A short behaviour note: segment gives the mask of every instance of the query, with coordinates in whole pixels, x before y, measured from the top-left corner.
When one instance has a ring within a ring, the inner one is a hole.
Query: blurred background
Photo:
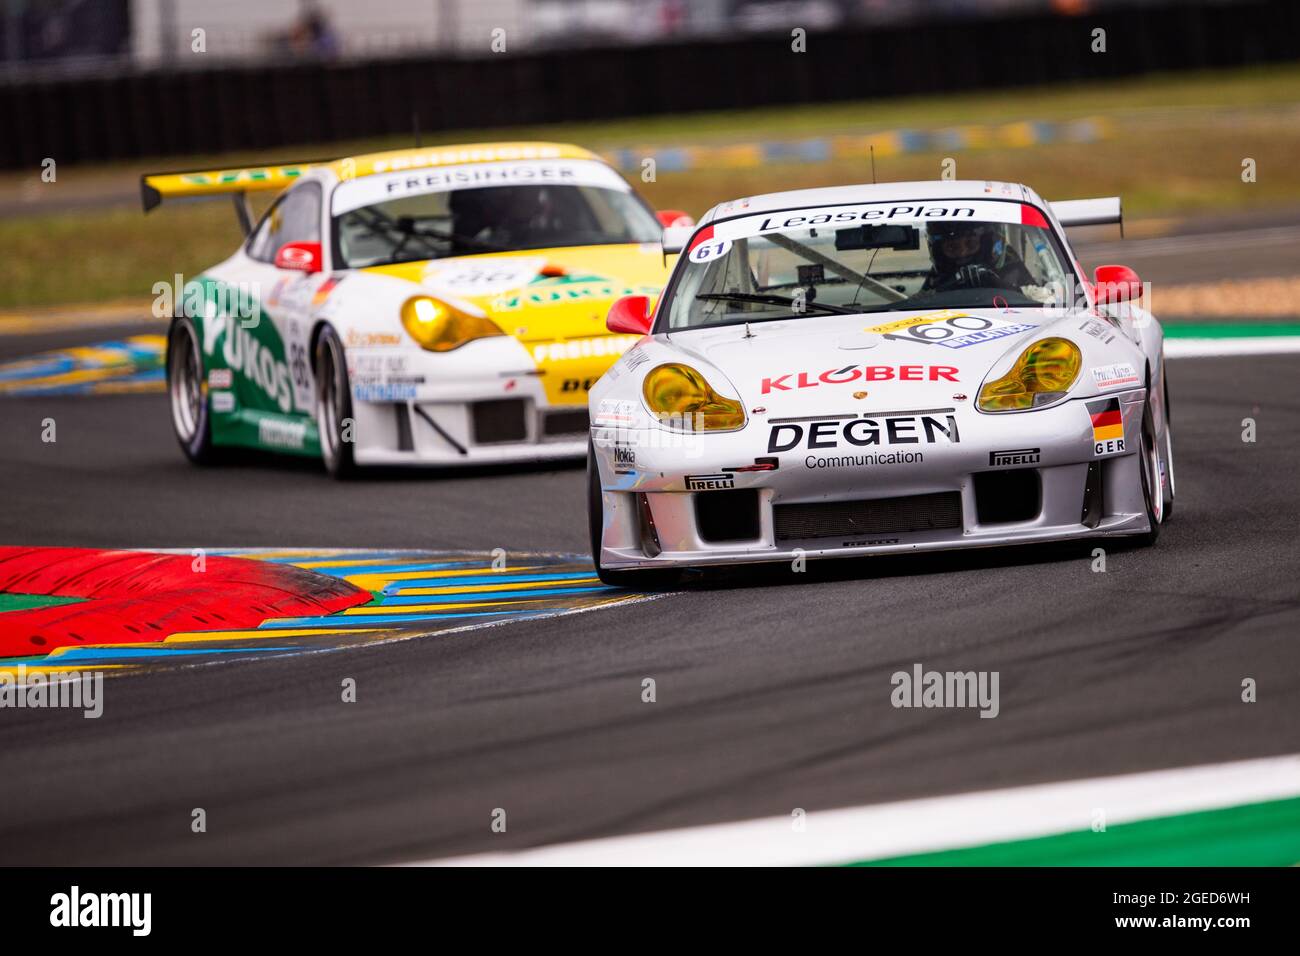
[[[144,219],[138,208],[138,176],[145,171],[329,158],[381,148],[520,137],[571,140],[604,153],[655,205],[700,214],[716,202],[752,193],[856,181],[939,178],[947,168],[958,178],[1024,181],[1050,199],[1121,193],[1133,237],[1168,235],[1194,216],[1203,227],[1300,221],[1300,4],[1279,0],[453,0],[0,0],[0,310],[140,300],[160,277],[195,273],[229,254],[240,236],[225,204],[178,205]]]

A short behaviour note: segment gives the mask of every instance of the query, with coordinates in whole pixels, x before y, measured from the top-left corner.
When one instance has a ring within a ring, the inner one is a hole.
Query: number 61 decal
[[[692,262],[703,263],[726,254],[732,244],[732,240],[720,240],[703,243],[694,248],[689,254],[689,258]]]

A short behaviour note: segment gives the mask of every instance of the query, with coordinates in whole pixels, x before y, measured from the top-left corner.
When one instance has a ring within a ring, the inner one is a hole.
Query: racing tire
[[[1153,545],[1158,538],[1167,513],[1164,504],[1163,486],[1161,479],[1161,460],[1150,401],[1144,403],[1139,452],[1139,469],[1144,503],[1150,527],[1149,531],[1140,536],[1141,543],[1146,546]]]
[[[354,438],[355,420],[353,416],[350,386],[343,346],[336,332],[327,325],[317,337],[313,353],[313,370],[315,381],[315,414],[323,463],[328,473],[339,480],[355,475]]]
[[[1165,378],[1163,387],[1164,397],[1165,438],[1164,463],[1167,474],[1169,489],[1169,493],[1164,502],[1164,510],[1163,519],[1166,523],[1172,516],[1174,509],[1175,486],[1174,471],[1174,459],[1172,447],[1172,433],[1171,416],[1167,378]]]
[[[174,433],[186,457],[195,464],[208,465],[217,463],[222,457],[219,449],[212,443],[210,409],[204,379],[205,374],[199,344],[199,337],[192,319],[185,316],[174,317],[168,332],[166,358],[166,384]]]
[[[680,579],[680,573],[675,570],[616,570],[603,568],[600,562],[601,536],[603,525],[603,513],[602,492],[593,445],[589,439],[587,460],[588,508],[589,536],[593,566],[600,581],[609,586],[632,590],[652,590],[673,587]]]

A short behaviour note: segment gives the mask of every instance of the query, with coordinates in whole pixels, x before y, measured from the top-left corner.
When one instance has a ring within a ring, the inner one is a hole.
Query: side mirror
[[[614,302],[607,315],[606,327],[610,332],[640,335],[648,334],[650,330],[650,298],[643,295],[624,296]]]
[[[694,230],[695,222],[692,216],[681,210],[660,210],[655,214],[663,228],[663,233],[661,241],[665,255],[679,253],[683,251]]]
[[[661,242],[665,255],[682,253],[695,230],[694,224],[690,225],[672,226],[664,229]]]
[[[319,273],[322,269],[322,250],[320,242],[290,242],[280,247],[275,256],[274,264],[277,268],[298,271],[310,274]]]
[[[679,210],[661,210],[655,213],[660,223],[665,229],[677,226],[694,226],[695,222],[693,218],[686,212]]]
[[[1094,272],[1095,297],[1098,304],[1114,303],[1139,299],[1142,293],[1141,282],[1135,271],[1124,265],[1103,265],[1097,267]]]

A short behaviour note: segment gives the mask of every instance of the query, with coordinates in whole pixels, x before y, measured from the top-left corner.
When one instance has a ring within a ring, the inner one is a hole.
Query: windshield
[[[340,184],[335,191],[333,207],[338,256],[345,267],[363,267],[481,253],[606,244],[660,242],[663,228],[614,170],[589,160],[517,163],[488,163],[371,177]]]
[[[677,329],[795,317],[942,308],[1036,307],[1054,303],[1071,276],[1057,241],[1037,210],[1020,204],[979,201],[962,208],[916,208],[914,212],[941,213],[931,220],[909,215],[913,207],[882,204],[795,211],[722,222],[697,236],[669,295],[668,329]],[[909,211],[883,223],[878,220],[901,208]],[[1022,217],[1042,224],[1021,224],[1021,207],[1031,212]]]

